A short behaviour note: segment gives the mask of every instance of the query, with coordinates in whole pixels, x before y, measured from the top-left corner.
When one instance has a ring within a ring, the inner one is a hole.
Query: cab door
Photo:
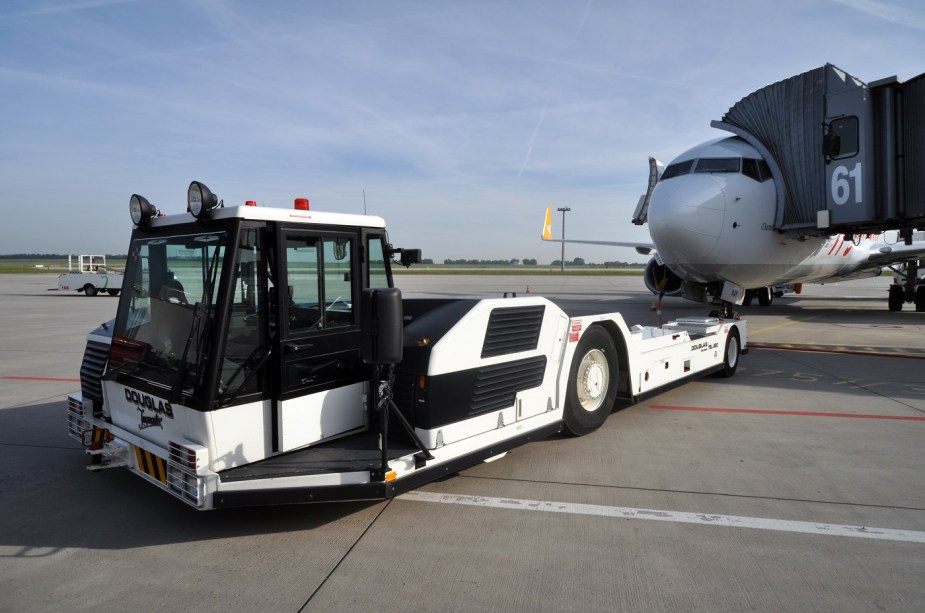
[[[282,228],[279,253],[280,283],[277,289],[277,306],[280,331],[280,365],[279,398],[277,404],[277,445],[279,451],[286,451],[364,429],[368,426],[364,392],[366,385],[365,369],[361,358],[358,307],[359,279],[358,234],[346,232],[323,232]]]

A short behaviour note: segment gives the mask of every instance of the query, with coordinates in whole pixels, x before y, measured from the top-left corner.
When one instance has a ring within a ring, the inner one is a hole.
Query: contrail
[[[531,136],[523,163],[516,177],[518,181],[526,167],[529,162],[538,132],[544,120],[548,104],[548,100],[544,100],[543,109]]]

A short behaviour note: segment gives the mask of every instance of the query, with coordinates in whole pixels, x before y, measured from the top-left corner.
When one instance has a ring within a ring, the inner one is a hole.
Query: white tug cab
[[[382,218],[311,211],[306,199],[297,199],[293,210],[247,205],[227,208],[200,182],[190,184],[187,213],[163,217],[144,197],[131,196],[130,209],[134,225],[116,319],[89,334],[81,371],[81,392],[68,396],[68,433],[86,446],[92,470],[123,466],[198,509],[256,505],[387,498],[563,429],[577,436],[595,431],[613,410],[696,376],[715,372],[731,377],[746,346],[746,322],[713,318],[682,319],[659,327],[627,326],[619,313],[571,317],[546,298],[450,299],[404,299],[392,283],[391,261],[397,255],[405,266],[420,261],[420,252],[390,246]]]

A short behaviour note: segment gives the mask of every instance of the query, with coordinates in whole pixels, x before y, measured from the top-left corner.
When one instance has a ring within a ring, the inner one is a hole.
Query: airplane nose
[[[683,269],[692,277],[698,277],[697,269],[709,263],[708,257],[716,245],[722,231],[726,205],[724,182],[709,174],[692,174],[673,178],[657,184],[653,192],[648,213],[648,222],[651,236],[663,261],[670,267]]]

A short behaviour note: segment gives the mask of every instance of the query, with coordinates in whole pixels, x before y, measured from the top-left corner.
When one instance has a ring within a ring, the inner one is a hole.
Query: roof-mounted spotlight
[[[147,199],[139,195],[135,194],[130,197],[130,215],[133,223],[137,226],[146,225],[157,213],[156,207],[150,203]]]
[[[210,210],[216,207],[218,203],[218,197],[211,192],[207,186],[197,181],[192,181],[188,190],[188,209],[196,219],[200,219]]]

